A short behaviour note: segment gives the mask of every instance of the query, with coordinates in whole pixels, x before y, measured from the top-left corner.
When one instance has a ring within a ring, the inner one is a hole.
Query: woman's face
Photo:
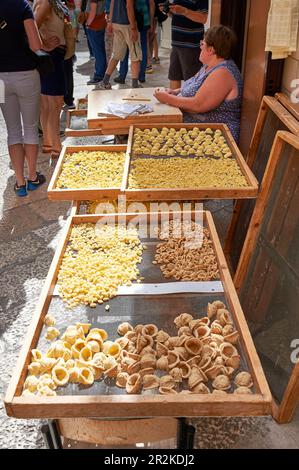
[[[205,41],[206,40],[202,40],[200,43],[200,54],[199,59],[203,64],[207,64],[212,55],[214,55],[214,50],[212,46],[208,46]]]

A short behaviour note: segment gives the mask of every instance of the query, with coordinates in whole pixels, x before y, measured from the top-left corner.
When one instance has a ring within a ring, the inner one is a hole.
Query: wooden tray
[[[101,188],[64,189],[56,188],[57,181],[61,173],[65,158],[65,155],[81,151],[99,151],[122,152],[127,152],[127,145],[91,145],[89,146],[67,146],[63,147],[49,185],[48,188],[48,198],[51,200],[87,200],[111,198],[117,198],[121,191],[121,187]]]
[[[131,126],[129,135],[128,144],[127,160],[125,167],[125,176],[123,182],[122,191],[125,192],[128,200],[182,200],[209,199],[213,198],[218,199],[239,199],[256,198],[258,193],[258,183],[255,177],[247,165],[227,126],[223,124],[170,124],[172,123],[164,124],[159,123],[157,124],[146,125],[144,124]],[[245,188],[238,188],[234,187],[230,188],[208,188],[196,189],[192,188],[186,189],[163,189],[159,188],[135,189],[128,189],[128,183],[132,157],[133,137],[135,128],[144,129],[153,127],[160,128],[164,127],[178,129],[182,128],[191,129],[195,127],[203,130],[209,127],[213,130],[220,129],[225,137],[226,141],[246,180],[249,185]]]
[[[143,395],[107,394],[96,393],[92,387],[80,393],[77,386],[75,394],[50,397],[22,397],[21,395],[31,357],[31,350],[37,346],[43,327],[43,321],[53,302],[53,293],[62,259],[73,225],[88,222],[96,223],[102,217],[96,216],[74,216],[67,221],[62,238],[54,256],[37,308],[35,312],[5,398],[6,414],[19,418],[71,418],[76,417],[111,418],[115,417],[128,418],[136,417],[225,416],[249,416],[266,415],[271,413],[271,395],[258,357],[255,350],[221,247],[211,214],[203,212],[204,224],[210,231],[214,246],[225,293],[223,298],[231,312],[236,327],[240,334],[239,349],[243,362],[252,375],[254,383],[254,393],[250,395],[237,395],[231,394],[226,396],[189,394],[185,395],[161,395],[157,394]],[[160,306],[161,302],[167,308],[168,324],[178,312],[169,312],[168,303],[183,305],[188,295],[184,294],[180,296],[166,295],[163,299],[154,297],[155,309],[151,308],[149,296],[141,300],[142,315],[151,323],[154,317],[158,325],[164,313]],[[62,305],[56,311],[69,325],[73,321],[83,321],[83,313],[80,317],[77,311],[61,311]],[[194,300],[196,306],[200,303],[206,306],[208,301],[216,300],[220,295],[211,294],[206,297],[199,293]],[[112,308],[112,301],[119,302],[120,316],[125,305],[126,296],[119,296],[108,302]],[[90,312],[94,327],[100,311],[84,307]],[[116,319],[106,312],[104,327],[108,327]],[[139,301],[134,297],[132,307],[133,317]],[[137,214],[118,215],[128,221]],[[106,220],[115,220],[115,216],[106,216]],[[134,321],[130,318],[125,319],[135,324],[137,316]],[[99,306],[101,312],[105,312],[104,306]],[[70,320],[71,315],[75,316],[76,320]],[[161,215],[156,214],[159,221]],[[102,313],[100,318],[103,323]],[[148,218],[153,214],[147,214]]]

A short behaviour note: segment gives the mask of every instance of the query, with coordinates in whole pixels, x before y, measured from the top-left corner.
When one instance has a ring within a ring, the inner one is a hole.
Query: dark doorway
[[[233,58],[237,65],[240,71],[242,70],[243,52],[245,38],[246,26],[246,22],[247,0],[222,0],[221,11],[221,24],[231,27],[236,33],[238,39],[237,46],[233,54]]]

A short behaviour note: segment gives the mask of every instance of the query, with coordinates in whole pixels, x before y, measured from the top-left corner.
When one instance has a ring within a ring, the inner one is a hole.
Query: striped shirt
[[[188,48],[200,48],[200,42],[203,38],[204,34],[204,26],[202,23],[198,23],[191,20],[182,15],[173,14],[172,21],[172,46]],[[209,0],[174,0],[173,4],[180,5],[189,9],[190,10],[204,13],[208,13]]]

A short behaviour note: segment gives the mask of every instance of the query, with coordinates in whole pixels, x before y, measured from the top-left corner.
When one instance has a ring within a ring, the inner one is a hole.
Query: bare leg
[[[113,73],[117,66],[118,62],[118,61],[112,58],[110,58],[106,72],[106,74],[110,75],[111,76],[112,72]]]
[[[140,61],[131,61],[131,71],[132,79],[138,79],[140,67]]]
[[[174,89],[181,88],[181,81],[179,80],[170,80],[170,89]]]
[[[36,166],[38,154],[39,147],[38,145],[30,144],[26,144],[24,145],[25,151],[25,157],[27,162],[28,168],[28,178],[31,180],[35,180],[36,176]]]
[[[158,34],[159,33],[155,32],[153,44],[153,54],[155,59],[158,59],[159,57],[158,48],[159,50],[158,40],[157,38]]]
[[[17,185],[20,186],[25,184],[24,173],[24,165],[25,155],[24,148],[23,144],[15,144],[13,145],[9,145],[9,153],[14,171],[16,176]]]
[[[63,96],[48,96],[49,110],[48,123],[49,139],[51,143],[52,147],[53,153],[57,154],[61,151],[60,128],[60,115],[64,100]]]
[[[43,132],[43,143],[44,147],[47,147],[52,148],[53,143],[51,142],[50,138],[49,117],[50,113],[49,102],[49,97],[45,95],[41,95],[41,112],[40,119]]]

